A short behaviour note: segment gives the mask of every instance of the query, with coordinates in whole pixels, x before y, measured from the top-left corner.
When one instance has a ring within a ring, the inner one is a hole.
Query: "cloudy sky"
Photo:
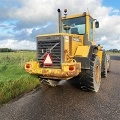
[[[64,0],[0,0],[0,47],[4,48],[5,47],[15,49],[36,49],[36,35],[41,34],[52,33],[56,33],[58,32],[57,17],[58,19],[57,10],[59,8],[64,11],[64,7],[68,9],[68,13],[69,15],[73,14],[82,13],[89,10],[89,12],[93,17],[98,19],[100,23],[100,28],[96,30],[96,40],[97,44],[101,44],[106,50],[109,49],[120,49],[120,0],[69,0],[69,2],[68,2]]]

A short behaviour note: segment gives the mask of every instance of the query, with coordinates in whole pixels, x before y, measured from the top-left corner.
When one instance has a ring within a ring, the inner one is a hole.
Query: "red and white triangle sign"
[[[50,55],[51,54],[46,54],[46,55],[43,62],[44,65],[52,65],[53,63],[52,59]]]

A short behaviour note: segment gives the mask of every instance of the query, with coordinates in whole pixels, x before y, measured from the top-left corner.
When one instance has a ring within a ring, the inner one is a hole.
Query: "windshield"
[[[66,32],[63,27],[65,25],[69,25],[70,27],[69,33],[74,34],[85,34],[85,17],[80,17],[78,18],[66,19],[62,21],[62,32],[66,33],[64,32]]]

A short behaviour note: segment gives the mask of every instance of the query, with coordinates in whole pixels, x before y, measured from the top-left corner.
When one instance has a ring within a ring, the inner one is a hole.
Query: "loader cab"
[[[88,14],[85,12],[85,13],[77,15],[71,16],[67,16],[62,18],[62,33],[67,33],[81,35],[87,35],[88,39],[88,41],[94,41],[95,33],[95,28],[98,28],[99,26],[99,22],[94,19]]]
[[[62,31],[63,33],[67,32],[71,34],[76,34],[81,35],[86,33],[86,20],[84,16],[80,17],[72,18],[64,19],[62,22]],[[65,27],[69,26],[69,28],[68,29]]]

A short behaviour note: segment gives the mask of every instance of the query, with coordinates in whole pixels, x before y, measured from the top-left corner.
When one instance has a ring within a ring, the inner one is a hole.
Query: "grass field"
[[[8,53],[0,53],[0,103],[4,103],[16,97],[25,92],[27,92],[31,90],[37,86],[38,84],[39,86],[39,81],[37,77],[33,76],[32,76],[26,72],[25,73],[24,66],[25,62],[29,61],[31,59],[35,59],[36,55],[36,53],[34,52],[10,52]]]
[[[117,53],[110,52],[106,52],[108,55],[113,56],[120,56],[120,53],[116,52]]]

